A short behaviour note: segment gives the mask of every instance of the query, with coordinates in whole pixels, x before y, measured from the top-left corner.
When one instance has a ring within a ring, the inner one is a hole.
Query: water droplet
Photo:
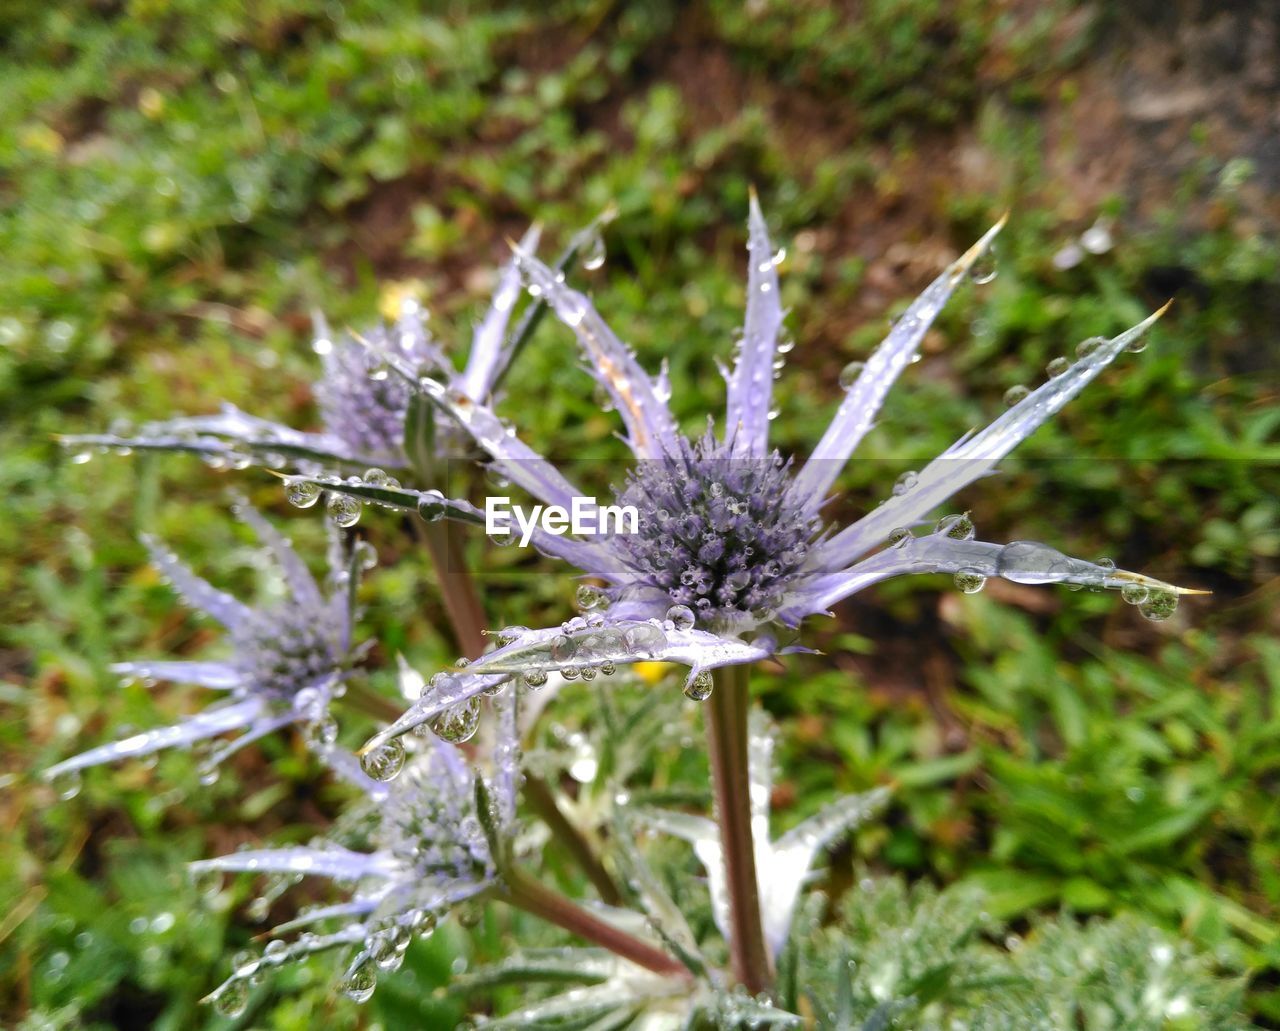
[[[313,482],[305,480],[293,480],[286,483],[286,497],[289,503],[300,508],[309,508],[317,502],[322,492],[320,486]]]
[[[1146,586],[1136,583],[1127,583],[1121,589],[1121,596],[1124,601],[1131,605],[1140,605],[1147,601],[1150,594],[1149,590]]]
[[[585,681],[593,681],[597,675],[597,671],[595,667],[590,665],[582,667],[581,672],[582,679]]]
[[[588,271],[593,271],[602,267],[606,259],[606,249],[602,234],[597,230],[593,230],[583,247],[581,257],[581,266]]]
[[[919,481],[919,477],[917,473],[913,471],[907,471],[902,474],[895,483],[891,493],[895,496],[901,496],[905,495],[915,488]]]
[[[50,781],[53,789],[60,799],[66,801],[76,797],[82,788],[82,777],[79,770],[66,770],[57,775]]]
[[[1006,390],[1003,396],[1004,405],[1011,407],[1015,406],[1025,400],[1030,394],[1030,389],[1021,384],[1012,386]]]
[[[365,483],[371,486],[384,486],[389,482],[390,478],[389,474],[381,468],[374,467],[366,470],[363,475],[363,479]]]
[[[997,257],[994,248],[991,248],[977,258],[969,268],[968,273],[970,281],[977,285],[986,285],[993,281],[998,275]]]
[[[581,673],[580,667],[571,665],[560,668],[560,674],[565,680],[572,681],[577,680]]]
[[[962,541],[974,540],[976,528],[966,512],[960,515],[950,515],[942,518],[935,527],[935,533],[942,534],[951,539]]]
[[[335,524],[341,527],[351,527],[359,521],[362,509],[360,501],[350,495],[331,493],[326,504],[328,514]]]
[[[223,990],[214,1001],[214,1005],[217,1012],[224,1017],[233,1018],[239,1017],[246,1011],[249,997],[249,986],[245,981],[237,979],[227,983]]]
[[[405,763],[405,747],[399,739],[393,739],[360,757],[361,766],[365,773],[375,781],[386,782],[395,778],[401,771]]]
[[[418,513],[425,521],[434,522],[440,520],[445,514],[444,496],[439,491],[432,489],[424,492],[418,503]]]
[[[502,547],[508,547],[514,544],[517,540],[517,536],[515,532],[505,532],[490,535],[490,540],[495,546]]]
[[[377,976],[373,963],[366,959],[361,963],[346,977],[339,983],[339,990],[357,1003],[364,1003],[372,996],[376,988]]]
[[[566,635],[559,635],[552,639],[549,648],[550,657],[558,663],[567,661],[573,657],[577,649],[575,641]]]
[[[189,872],[189,880],[197,896],[203,900],[210,900],[220,893],[223,882],[223,876],[220,870],[209,869],[194,869]]]
[[[1051,378],[1057,378],[1066,372],[1071,365],[1065,357],[1056,357],[1049,362],[1046,367],[1046,373]]]
[[[851,388],[857,380],[865,368],[865,362],[859,361],[851,361],[842,368],[839,374],[838,381],[841,388],[847,390]]]
[[[590,611],[600,608],[609,600],[606,594],[600,587],[590,584],[580,584],[576,591],[576,604],[583,611]]]
[[[547,683],[548,677],[547,673],[542,670],[527,670],[522,675],[523,684],[528,688],[535,690],[542,687]]]
[[[323,749],[333,745],[337,738],[339,728],[336,720],[332,715],[325,713],[315,719],[308,721],[304,726],[304,737],[309,746],[318,749]]]
[[[1098,336],[1094,336],[1081,341],[1076,348],[1076,354],[1078,359],[1086,359],[1097,351],[1106,341],[1105,337]]]
[[[670,607],[666,613],[666,619],[670,621],[677,630],[683,631],[693,628],[695,621],[694,612],[687,606],[678,604]]]
[[[431,730],[441,739],[454,744],[459,744],[470,740],[478,729],[480,717],[480,702],[478,697],[472,697],[452,706],[433,717],[430,722]]]
[[[913,536],[910,530],[905,527],[897,527],[890,531],[886,539],[888,547],[903,547]]]
[[[710,671],[702,670],[689,677],[684,686],[684,693],[689,699],[699,702],[704,701],[711,695],[714,685],[713,677]]]
[[[1175,612],[1178,606],[1178,596],[1172,592],[1167,591],[1153,590],[1145,601],[1140,604],[1139,611],[1147,619],[1154,622],[1160,622],[1169,619]]]
[[[1139,336],[1134,339],[1126,346],[1126,350],[1131,353],[1140,353],[1146,349],[1148,342],[1144,336]]]
[[[986,577],[972,570],[960,570],[954,576],[954,582],[957,588],[966,594],[975,594],[982,590],[986,582]]]
[[[600,673],[605,676],[612,676],[616,671],[616,664],[611,660],[605,660],[600,664],[599,669]]]

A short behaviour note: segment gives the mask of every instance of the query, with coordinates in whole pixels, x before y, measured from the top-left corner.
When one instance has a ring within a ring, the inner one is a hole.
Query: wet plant
[[[310,845],[248,849],[192,865],[201,882],[231,874],[274,877],[264,899],[299,877],[328,879],[339,897],[277,925],[260,953],[240,957],[209,998],[226,1017],[246,1015],[264,977],[320,952],[343,951],[335,982],[344,996],[362,1003],[445,918],[473,924],[476,906],[500,902],[588,945],[515,941],[500,962],[463,974],[454,987],[479,1001],[474,1018],[484,1026],[569,1028],[1231,1026],[1241,984],[1146,926],[1047,918],[1024,937],[1011,937],[975,895],[906,888],[896,879],[862,876],[837,899],[813,889],[825,849],[875,820],[891,796],[887,787],[837,799],[785,831],[772,825],[774,727],[751,700],[751,668],[805,649],[804,626],[850,595],[893,577],[945,572],[963,593],[979,592],[990,579],[1114,591],[1151,621],[1168,619],[1189,589],[1030,541],[982,542],[968,514],[935,511],[983,476],[1126,351],[1139,351],[1162,310],[1113,338],[1087,341],[1039,387],[1010,396],[1008,410],[887,488],[883,504],[843,528],[829,526],[823,510],[841,472],[945,303],[964,281],[988,282],[999,221],[910,304],[872,355],[840,376],[843,400],[811,454],[802,461],[769,447],[773,383],[788,350],[776,252],[754,195],[749,212],[747,305],[722,421],[686,434],[671,411],[669,374],[649,375],[569,279],[575,259],[600,264],[600,224],[580,233],[556,267],[536,260],[534,231],[515,247],[461,374],[434,346],[416,309],[394,324],[337,340],[320,321],[316,342],[326,370],[316,390],[326,429],[312,434],[264,423],[235,410],[152,425],[133,435],[71,439],[70,447],[195,451],[222,467],[274,466],[294,507],[326,513],[337,572],[327,599],[276,529],[246,506],[239,511],[279,558],[294,604],[257,613],[208,585],[156,547],[152,556],[182,595],[228,627],[234,651],[228,660],[126,664],[119,672],[227,689],[233,699],[177,726],[95,748],[48,771],[55,780],[88,766],[245,728],[229,749],[294,723],[318,761],[353,789],[351,809]],[[484,633],[483,603],[451,533],[486,521],[471,495],[444,493],[443,459],[473,458],[541,504],[567,511],[584,492],[498,415],[493,388],[544,309],[571,331],[636,460],[614,484],[617,504],[637,513],[636,526],[578,538],[539,526],[528,534],[539,551],[585,577],[575,592],[580,613],[557,624]],[[365,505],[403,512],[436,562],[461,659],[424,677],[400,660],[401,703],[346,684],[361,650],[352,646],[356,580],[372,546],[349,539]],[[557,694],[587,688],[600,712],[579,731],[544,726]],[[572,898],[538,872],[545,847],[572,857],[595,898]],[[657,769],[675,753],[693,752],[707,791],[658,791]],[[356,749],[343,743],[329,707],[347,702],[384,724]],[[684,667],[683,692],[665,689],[661,663]],[[529,296],[523,322],[507,333],[521,282]],[[495,1011],[496,985],[523,986]]]

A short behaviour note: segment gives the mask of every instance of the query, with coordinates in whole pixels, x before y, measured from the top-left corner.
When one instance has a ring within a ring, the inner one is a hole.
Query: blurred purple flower
[[[287,539],[247,503],[238,503],[234,510],[267,547],[282,572],[288,598],[254,609],[204,581],[152,536],[142,538],[155,564],[187,604],[208,614],[228,629],[233,653],[224,660],[126,662],[113,665],[111,670],[124,676],[195,684],[225,693],[225,700],[173,725],[144,731],[82,753],[46,769],[44,777],[64,782],[64,793],[74,791],[80,769],[121,759],[148,755],[169,747],[183,747],[233,731],[244,732],[209,755],[202,767],[211,778],[222,760],[249,743],[292,722],[305,725],[310,742],[327,747],[333,740],[338,728],[328,712],[330,698],[344,690],[343,680],[350,661],[355,583],[362,555],[344,550],[336,530],[331,531],[327,593],[316,582]]]

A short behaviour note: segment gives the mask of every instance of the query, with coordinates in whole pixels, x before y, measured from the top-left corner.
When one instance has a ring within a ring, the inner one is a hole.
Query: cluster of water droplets
[[[1081,341],[1075,348],[1076,361],[1085,361],[1109,341],[1103,336],[1093,336]],[[1067,373],[1072,366],[1071,360],[1063,356],[1058,356],[1048,361],[1045,371],[1048,379],[1055,379]],[[1007,407],[1013,407],[1025,400],[1031,393],[1031,389],[1018,383],[1008,388],[1002,397]],[[1135,353],[1139,353],[1146,349],[1147,343],[1145,336],[1140,334],[1127,345],[1126,350]]]
[[[361,476],[351,475],[345,479],[333,474],[321,474],[314,478],[295,477],[285,480],[286,499],[297,508],[312,508],[326,495],[325,507],[328,516],[339,527],[348,528],[358,523],[366,503],[392,508],[396,506],[374,500],[368,501],[336,489],[325,491],[325,485],[336,488],[344,484],[351,486],[379,487],[395,490],[401,489],[400,481],[380,468],[372,467]],[[419,509],[433,509],[435,504],[425,499],[419,505]],[[430,518],[437,519],[443,512],[443,504]]]

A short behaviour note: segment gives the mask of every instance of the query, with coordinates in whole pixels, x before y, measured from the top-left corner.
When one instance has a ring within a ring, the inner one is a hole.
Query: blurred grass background
[[[179,866],[246,841],[306,840],[338,812],[342,796],[286,737],[244,752],[212,789],[200,786],[190,754],[91,773],[79,798],[60,804],[34,771],[129,726],[151,726],[203,703],[194,689],[118,687],[106,665],[131,656],[195,654],[218,636],[179,607],[146,565],[136,532],[153,528],[219,584],[251,592],[257,555],[227,516],[227,488],[244,489],[307,545],[320,542],[319,518],[291,512],[265,474],[218,474],[182,458],[69,461],[50,437],[234,404],[297,426],[315,425],[308,311],[321,305],[337,325],[369,323],[390,291],[418,293],[444,339],[463,348],[509,237],[541,218],[553,246],[612,200],[619,208],[604,268],[579,274],[608,320],[652,368],[669,357],[677,410],[691,430],[724,401],[713,358],[728,356],[743,304],[746,191],[754,183],[779,246],[794,348],[780,384],[777,444],[802,455],[835,407],[839,368],[869,352],[897,310],[1007,207],[996,281],[957,294],[844,479],[835,518],[875,505],[895,478],[998,412],[1007,387],[1040,381],[1047,361],[1177,298],[1144,354],[1126,356],[995,476],[959,497],[987,540],[1031,538],[1213,592],[1157,626],[1111,597],[994,584],[963,597],[941,578],[889,583],[808,629],[827,654],[756,682],[785,731],[777,808],[791,822],[839,791],[897,782],[890,815],[835,858],[941,882],[981,881],[997,914],[1139,912],[1249,973],[1255,1019],[1280,1027],[1280,644],[1277,640],[1277,381],[1280,20],[1272,4],[937,0],[482,3],[389,4],[269,0],[247,15],[238,2],[101,2],[0,7],[0,495],[0,779],[0,1022],[38,1027],[187,1026],[216,1020],[195,1006],[247,939],[244,891],[201,906]],[[291,971],[253,1010],[258,1026],[452,1025],[457,1003],[433,996],[460,948],[500,951],[508,917],[488,913],[468,946],[453,929],[418,947],[363,1011],[333,998],[321,966]],[[562,458],[619,454],[563,330],[547,323],[511,374],[505,408],[535,445]],[[453,655],[428,568],[389,518],[364,519],[383,559],[367,590],[375,669],[402,651],[424,669]],[[513,556],[473,547],[494,572],[486,593],[495,624],[563,618],[574,588],[568,577],[505,577]],[[1065,256],[1091,226],[1112,236],[1110,250]]]

